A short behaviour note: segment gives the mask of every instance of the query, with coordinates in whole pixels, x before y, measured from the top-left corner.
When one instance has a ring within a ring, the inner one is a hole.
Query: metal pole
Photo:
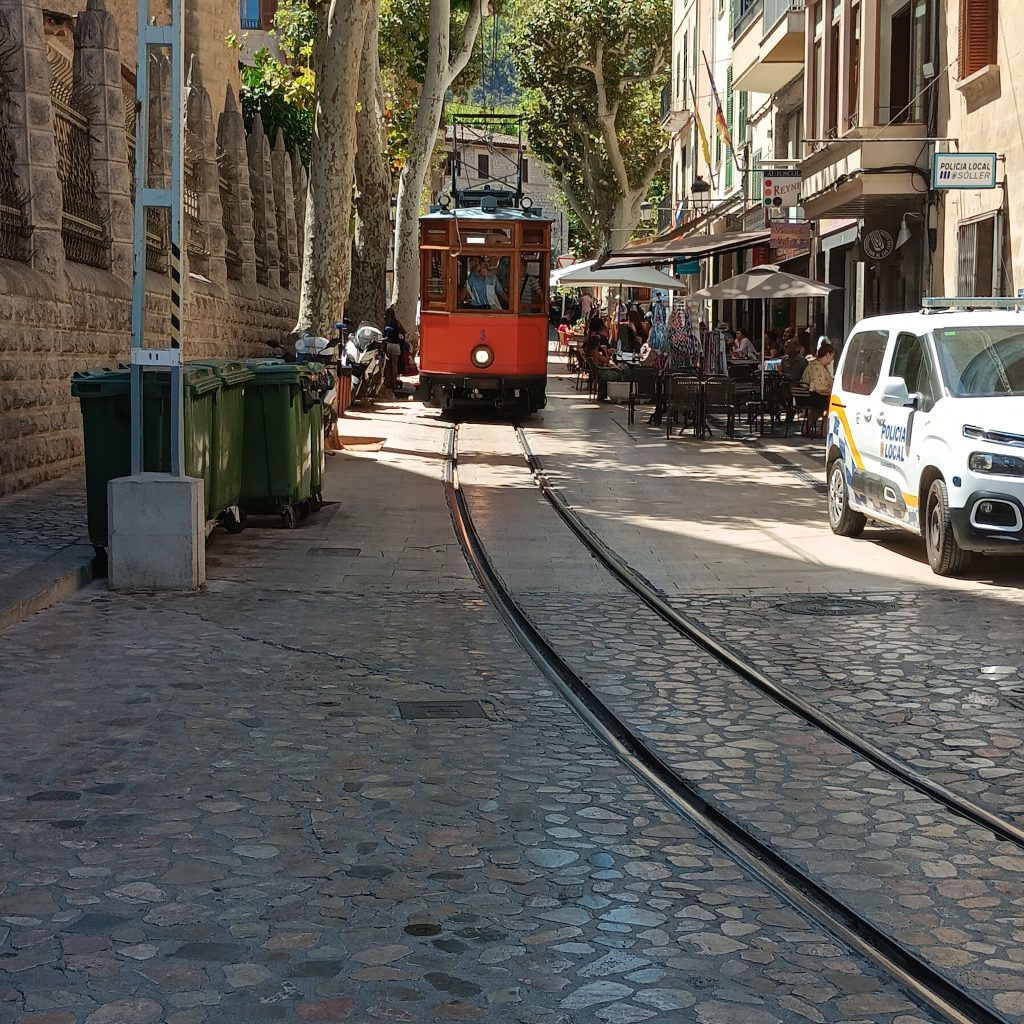
[[[148,0],[139,0],[137,31],[136,146],[134,228],[134,271],[132,297],[132,332],[131,345],[133,352],[144,347],[144,316],[146,261],[146,209],[144,199],[144,190],[148,183],[149,93],[149,54],[147,40]],[[131,472],[134,477],[143,471],[143,437],[142,366],[133,358],[130,363],[131,397]]]
[[[183,206],[183,178],[185,139],[183,128],[183,111],[185,100],[183,82],[185,44],[183,0],[172,0],[172,24],[175,30],[175,40],[172,48],[171,121],[171,149],[172,155],[171,184],[172,196],[170,217],[171,223],[171,309],[171,347],[181,349],[183,329],[182,321],[184,282],[181,247]],[[182,368],[180,360],[170,368],[171,383],[170,461],[172,475],[179,477],[185,477],[182,378]]]
[[[184,476],[181,348],[185,274],[182,267],[181,248],[183,202],[184,137],[183,124],[184,33],[183,0],[172,0],[171,25],[155,25],[150,21],[149,0],[138,0],[136,175],[134,226],[134,275],[132,295],[131,388],[131,469],[133,476],[143,472],[145,467],[143,435],[144,374],[147,367],[169,371],[171,386],[170,466],[173,476]],[[171,348],[147,348],[145,323],[146,245],[147,212],[151,209],[164,209],[169,212],[171,236]],[[171,126],[172,178],[170,188],[149,186],[150,79],[149,72],[150,47],[161,47],[170,50],[171,68]]]

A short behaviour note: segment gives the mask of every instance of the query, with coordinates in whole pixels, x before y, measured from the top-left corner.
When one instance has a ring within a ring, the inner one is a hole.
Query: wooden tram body
[[[528,414],[544,407],[546,400],[551,221],[528,209],[508,208],[500,209],[460,208],[433,212],[420,219],[421,278],[420,347],[420,397],[426,404],[448,409],[458,406],[485,406]]]

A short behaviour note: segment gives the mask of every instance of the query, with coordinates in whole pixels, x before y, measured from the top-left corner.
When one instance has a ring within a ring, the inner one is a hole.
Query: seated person
[[[638,364],[642,366],[658,366],[660,363],[659,353],[652,349],[648,343],[644,342],[639,349],[638,360]]]
[[[586,360],[586,365],[590,367],[598,386],[597,393],[598,400],[605,400],[607,396],[607,382],[612,381],[624,381],[629,379],[628,371],[615,365],[613,358],[600,335],[591,334],[584,349],[584,356]]]
[[[799,383],[807,367],[807,361],[803,354],[800,346],[796,339],[792,337],[786,341],[780,369],[789,384]]]
[[[571,326],[567,317],[562,317],[557,328],[558,340],[559,348],[569,349],[569,341],[571,333]]]
[[[746,337],[742,329],[737,329],[734,333],[733,338],[730,345],[733,358],[743,360],[758,359],[758,353],[749,338]]]
[[[459,305],[463,307],[497,310],[507,310],[509,305],[508,296],[491,266],[489,257],[482,256],[477,258],[470,258],[467,262],[469,272],[459,296]]]
[[[815,357],[806,362],[800,382],[809,388],[809,411],[808,418],[809,428],[814,426],[828,406],[834,379],[828,369],[834,359],[834,347],[827,341],[821,341]]]

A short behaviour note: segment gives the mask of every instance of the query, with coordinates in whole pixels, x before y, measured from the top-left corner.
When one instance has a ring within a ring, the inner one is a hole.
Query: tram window
[[[523,225],[522,232],[523,244],[529,246],[543,246],[546,244],[545,229],[546,225],[541,224],[535,225]]]
[[[447,296],[445,266],[446,252],[433,250],[425,250],[423,254],[423,282],[422,291],[424,308],[428,310],[445,310],[447,306]]]
[[[547,279],[546,266],[547,254],[541,251],[525,251],[520,254],[521,263],[520,274],[520,298],[519,309],[521,314],[546,313],[546,302],[547,290],[545,286]]]
[[[458,307],[462,309],[475,309],[502,311],[509,309],[508,287],[509,283],[508,266],[508,257],[497,257],[486,254],[474,255],[462,255],[457,258],[458,274]]]
[[[460,225],[460,239],[465,245],[484,246],[510,246],[512,242],[512,227],[480,226],[472,225],[467,228]]]

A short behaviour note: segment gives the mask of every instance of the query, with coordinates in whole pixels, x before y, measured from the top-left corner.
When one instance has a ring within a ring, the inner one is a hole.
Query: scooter
[[[301,335],[295,343],[295,363],[317,364],[321,367],[320,380],[320,398],[323,408],[323,426],[325,438],[330,436],[337,421],[337,408],[339,385],[337,372],[339,348],[337,341],[318,336]]]
[[[385,383],[386,376],[387,352],[382,332],[376,326],[364,321],[352,334],[345,338],[340,324],[335,325],[344,341],[344,352],[341,365],[352,370],[352,402],[361,399],[372,401],[379,395]]]

